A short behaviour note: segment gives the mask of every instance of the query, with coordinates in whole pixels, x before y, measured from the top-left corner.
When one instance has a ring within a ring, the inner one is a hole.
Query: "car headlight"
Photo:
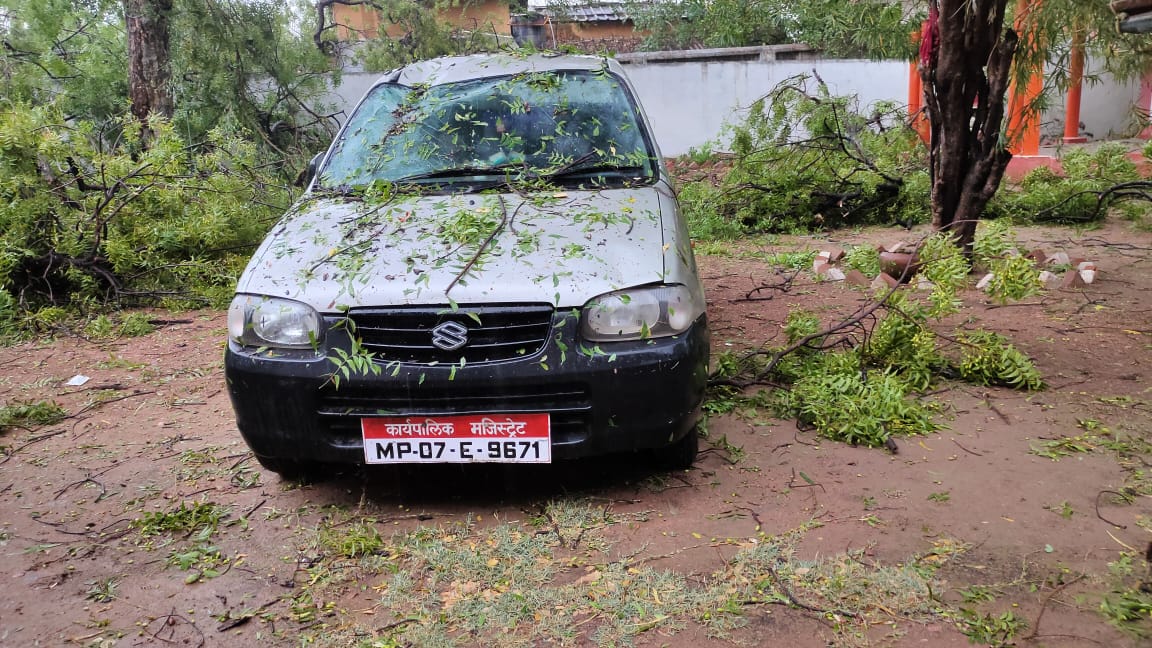
[[[675,335],[686,331],[705,310],[703,296],[695,294],[688,287],[681,285],[662,285],[630,289],[611,293],[594,298],[583,307],[582,334],[586,340],[601,342],[634,340]]]
[[[230,338],[241,345],[293,349],[314,348],[319,341],[321,321],[320,315],[311,306],[297,301],[265,296],[239,294],[233,299],[228,312],[228,328]]]

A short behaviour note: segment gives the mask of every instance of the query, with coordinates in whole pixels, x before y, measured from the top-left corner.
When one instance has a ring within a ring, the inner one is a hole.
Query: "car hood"
[[[323,313],[347,308],[418,304],[549,303],[561,308],[582,306],[592,297],[618,289],[664,281],[668,253],[661,213],[673,200],[664,188],[643,187],[600,191],[560,191],[544,194],[466,194],[401,198],[375,204],[346,198],[305,195],[273,229],[251,260],[238,285],[238,292],[283,297],[307,303]]]

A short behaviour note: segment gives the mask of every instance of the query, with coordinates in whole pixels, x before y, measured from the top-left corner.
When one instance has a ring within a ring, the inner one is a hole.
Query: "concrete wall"
[[[858,94],[862,109],[878,101],[895,101],[906,104],[908,65],[900,62],[877,62],[853,60],[821,61],[700,61],[628,64],[626,71],[649,115],[661,151],[666,157],[686,154],[690,148],[704,146],[720,138],[724,123],[739,118],[742,110],[790,77],[817,72],[835,95]]]
[[[739,119],[741,111],[779,83],[795,75],[817,73],[829,86],[833,94],[857,94],[862,109],[878,101],[893,101],[903,105],[907,100],[908,64],[901,61],[828,60],[771,60],[776,55],[805,56],[805,52],[779,49],[745,48],[750,50],[743,60],[708,60],[708,52],[667,53],[622,55],[626,71],[647,111],[662,153],[667,156],[683,155],[694,147],[703,147],[719,141],[725,122]],[[1140,97],[1140,83],[1118,84],[1110,79],[1085,86],[1081,120],[1093,140],[1132,135],[1141,129],[1133,110]],[[346,106],[348,113],[379,76],[374,74],[347,72],[330,103]],[[1053,97],[1042,121],[1045,136],[1057,139],[1063,134],[1064,97]]]
[[[1089,61],[1086,73],[1091,78],[1085,81],[1081,106],[1081,135],[1086,136],[1091,140],[1100,140],[1130,137],[1140,132],[1146,125],[1147,116],[1138,114],[1136,109],[1141,99],[1141,83],[1137,81],[1121,83],[1106,75]],[[1061,96],[1052,96],[1042,122],[1042,135],[1046,141],[1059,141],[1064,133],[1066,99]],[[1141,110],[1146,113],[1149,106],[1141,106]]]

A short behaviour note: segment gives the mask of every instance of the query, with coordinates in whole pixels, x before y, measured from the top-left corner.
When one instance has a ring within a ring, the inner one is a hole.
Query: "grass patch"
[[[608,507],[580,500],[560,500],[546,504],[524,521],[483,526],[474,520],[382,534],[384,521],[363,518],[351,524],[334,519],[314,532],[300,553],[321,556],[308,569],[305,587],[292,599],[292,619],[310,626],[304,630],[305,640],[345,645],[577,645],[628,646],[652,630],[668,636],[694,623],[721,637],[747,623],[748,610],[764,605],[794,606],[796,602],[827,611],[839,637],[863,637],[869,625],[886,622],[891,611],[911,619],[941,618],[931,595],[932,574],[953,553],[944,550],[895,566],[879,566],[845,554],[814,561],[797,561],[793,547],[811,526],[780,536],[759,535],[744,539],[706,539],[694,533],[683,550],[722,544],[737,549],[720,570],[700,577],[649,565],[655,556],[619,555],[605,530],[622,523],[643,524],[649,512],[615,513]],[[372,619],[370,629],[336,603],[351,589],[376,592],[377,610],[388,612]],[[372,644],[356,644],[366,636],[374,637]]]

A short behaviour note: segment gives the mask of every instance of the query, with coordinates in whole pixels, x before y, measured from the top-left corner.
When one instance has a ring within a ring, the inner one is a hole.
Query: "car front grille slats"
[[[383,309],[357,309],[349,312],[348,316],[365,350],[376,354],[377,361],[382,363],[441,364],[479,364],[532,356],[542,349],[551,330],[554,309],[545,303],[532,305],[432,307],[402,307]],[[458,349],[444,349],[433,344],[434,328],[452,321],[465,329],[466,342]]]

